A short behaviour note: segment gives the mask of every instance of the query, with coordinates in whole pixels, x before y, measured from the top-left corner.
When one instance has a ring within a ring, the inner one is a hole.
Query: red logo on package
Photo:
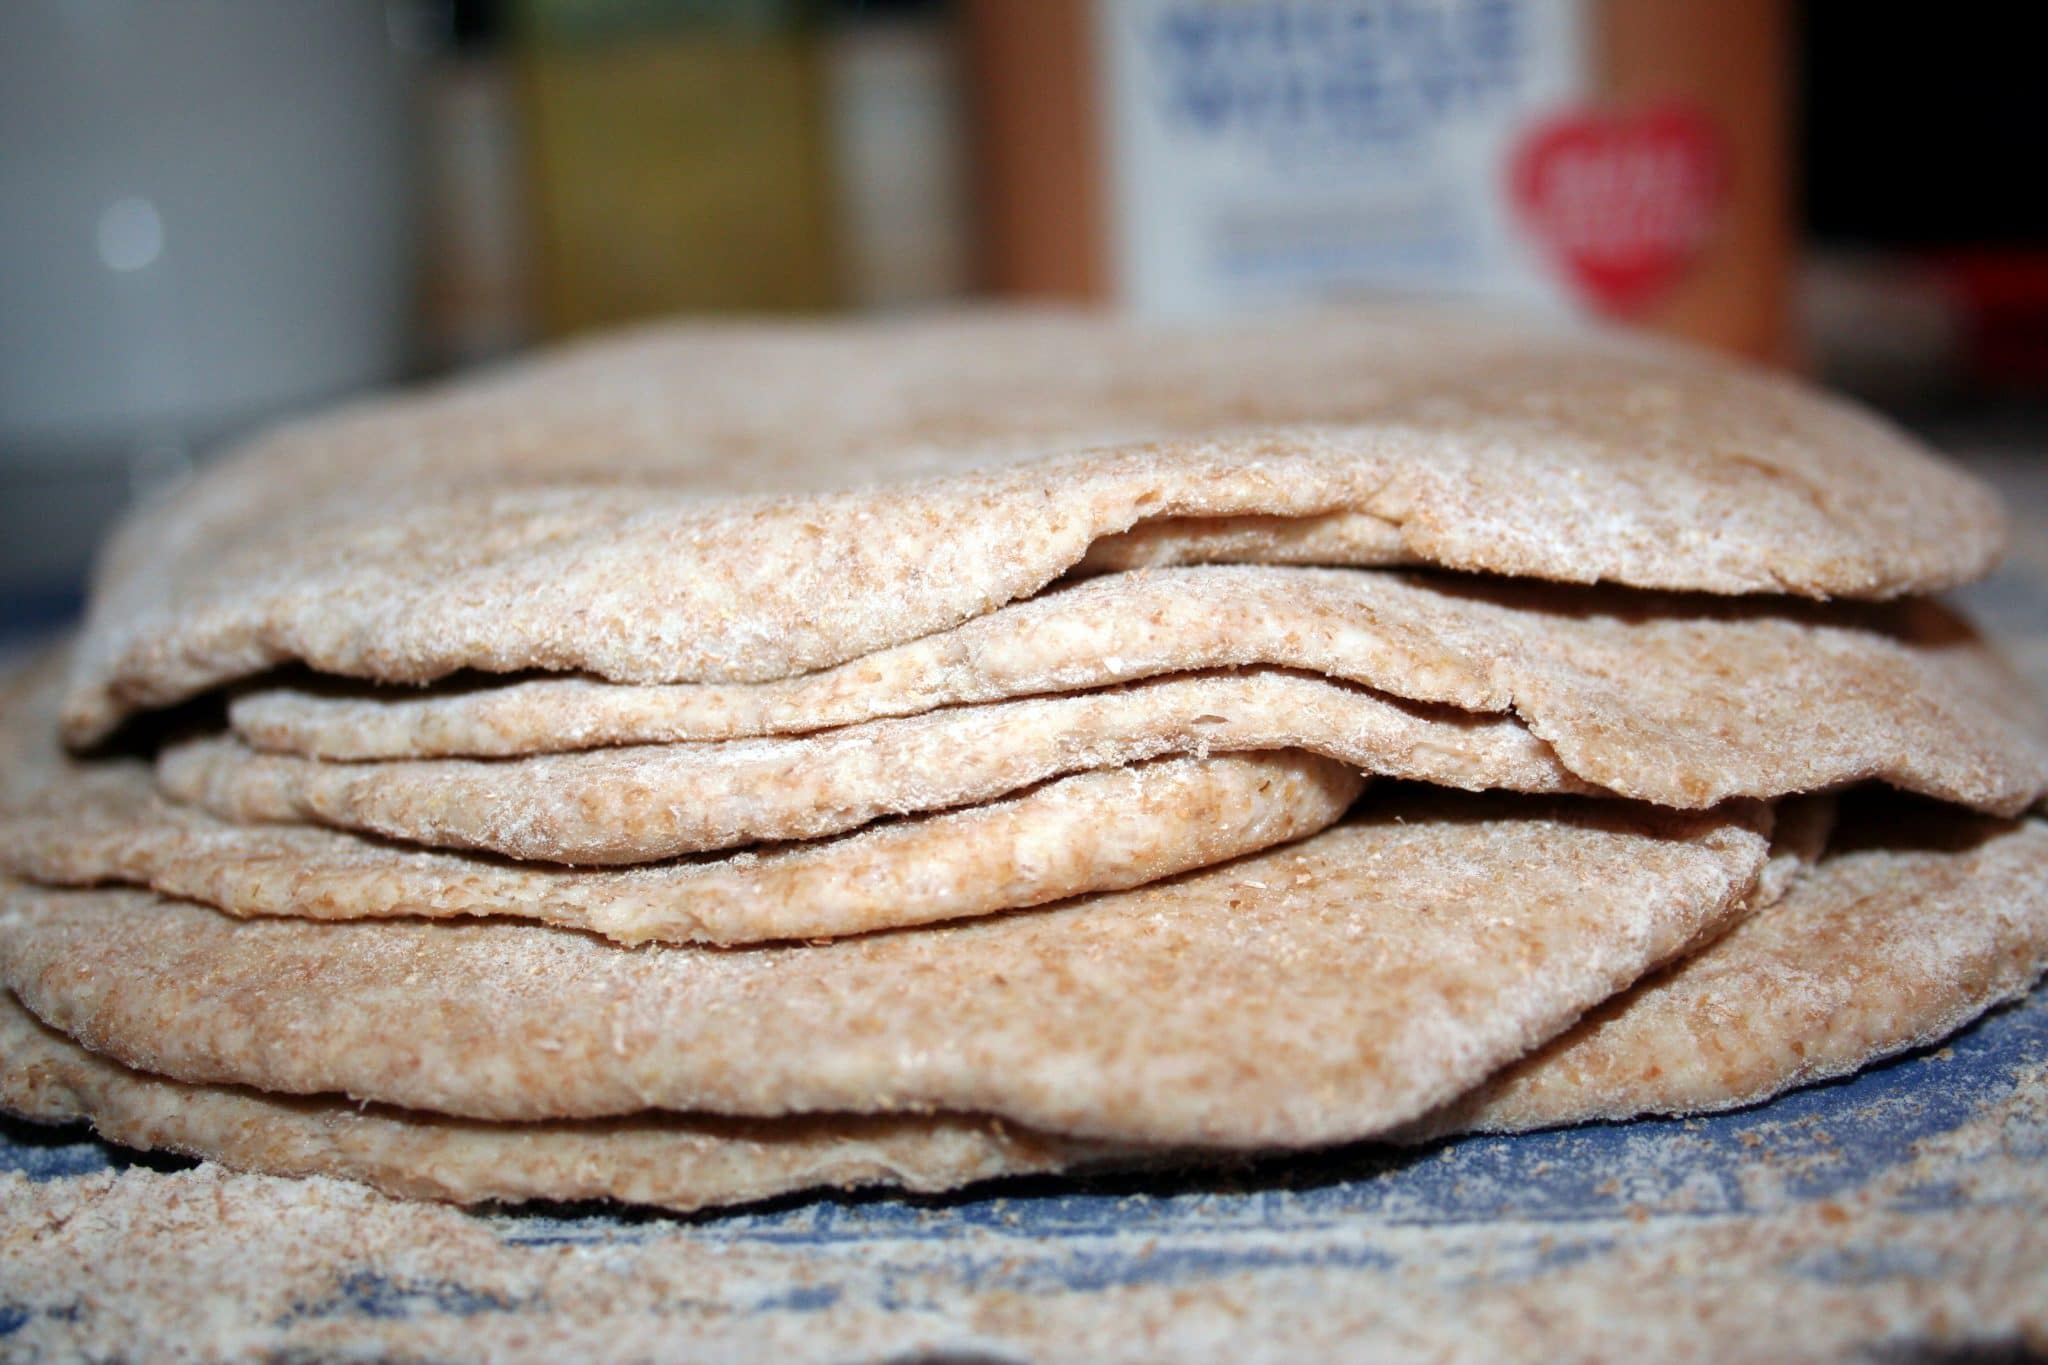
[[[1726,191],[1725,160],[1720,140],[1704,115],[1686,107],[1661,107],[1633,112],[1578,112],[1540,122],[1523,138],[1510,163],[1511,192],[1519,215],[1583,298],[1601,313],[1619,317],[1640,313],[1662,297],[1701,250],[1715,226]]]

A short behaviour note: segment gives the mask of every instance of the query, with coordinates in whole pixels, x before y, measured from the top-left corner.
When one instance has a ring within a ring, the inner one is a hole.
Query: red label
[[[1705,244],[1717,222],[1726,190],[1725,160],[1719,138],[1702,114],[1685,107],[1662,107],[1630,113],[1576,112],[1537,123],[1521,141],[1510,163],[1511,191],[1517,212],[1579,294],[1599,312],[1614,316],[1636,315],[1658,301],[1680,277]]]

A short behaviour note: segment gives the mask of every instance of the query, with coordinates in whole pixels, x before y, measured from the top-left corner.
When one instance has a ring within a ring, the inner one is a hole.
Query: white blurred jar
[[[362,0],[11,0],[0,7],[0,591],[63,582],[112,513],[137,492],[178,477],[196,453],[256,419],[397,377],[409,362],[414,298],[413,7]]]

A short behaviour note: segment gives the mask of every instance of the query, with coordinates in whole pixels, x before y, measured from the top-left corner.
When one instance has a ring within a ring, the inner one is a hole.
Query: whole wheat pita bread
[[[238,1087],[186,1085],[130,1070],[75,1045],[0,993],[0,1109],[50,1124],[88,1118],[103,1138],[131,1147],[206,1157],[248,1172],[349,1177],[402,1196],[462,1202],[607,1198],[683,1211],[758,1200],[801,1189],[880,1186],[935,1193],[995,1177],[1070,1170],[1118,1155],[1124,1164],[1147,1158],[1126,1148],[1037,1134],[992,1120],[941,1116],[830,1116],[748,1120],[672,1115],[522,1124],[498,1124],[322,1099],[279,1096]]]
[[[953,708],[800,737],[629,747],[506,760],[419,760],[347,765],[256,752],[229,736],[191,740],[163,750],[157,776],[167,793],[234,821],[318,821],[420,844],[587,866],[642,863],[764,840],[817,839],[881,818],[987,802],[1066,773],[1136,763],[1170,754],[1304,748],[1373,773],[1460,788],[1552,793],[1594,790],[1564,770],[1549,747],[1514,719],[1408,705],[1356,687],[1306,675],[1260,671],[1149,680],[1118,689]]]
[[[509,923],[243,921],[135,891],[49,891],[0,882],[0,974],[36,1015],[96,1051],[162,1076],[301,1094],[337,1093],[481,1119],[596,1117],[656,1108],[763,1116],[818,1111],[988,1113],[1048,1131],[1136,1143],[1250,1148],[1343,1142],[1411,1121],[1562,1030],[1584,1011],[1741,913],[1767,860],[1767,809],[1699,817],[1616,803],[1550,802],[1392,790],[1338,826],[1297,844],[1140,889],[952,925],[774,949],[620,948],[570,931]]]
[[[419,850],[309,826],[236,826],[159,796],[148,763],[133,758],[74,759],[63,751],[53,730],[65,660],[55,651],[0,688],[0,871],[56,886],[129,882],[235,913],[331,918],[510,916],[594,931],[616,941],[739,942],[836,936],[988,913],[1134,885],[1313,833],[1338,819],[1363,785],[1354,769],[1298,752],[1174,759],[1064,778],[992,805],[878,825],[840,839],[613,872],[580,872]]]
[[[1197,1159],[1198,1155],[1058,1138],[971,1115],[854,1116],[830,1115],[752,1120],[683,1115],[636,1116],[623,1119],[501,1124],[315,1098],[279,1096],[240,1087],[189,1085],[126,1069],[36,1022],[13,998],[0,991],[0,1108],[46,1123],[88,1118],[103,1138],[130,1146],[207,1157],[240,1169],[292,1175],[338,1175],[371,1183],[391,1193],[456,1201],[610,1198],[686,1211],[759,1199],[799,1189],[877,1186],[940,1192],[994,1177]],[[1778,888],[1824,834],[1829,802],[1795,802],[1779,815],[1771,875]]]
[[[1919,847],[1858,848],[1823,864],[1782,901],[1601,1008],[1560,1038],[1397,1136],[1410,1140],[1474,1130],[1517,1130],[1646,1112],[1685,1113],[1748,1103],[1938,1038],[2023,989],[2048,963],[2048,830],[2036,821],[2011,826],[1945,812],[1913,821]],[[402,1195],[459,1201],[606,1197],[688,1210],[816,1187],[887,1186],[933,1192],[990,1178],[1199,1156],[1082,1142],[965,1115],[858,1117],[837,1114],[749,1121],[682,1115],[509,1125],[165,1080],[129,1070],[76,1046],[0,994],[0,1106],[47,1122],[89,1117],[107,1139],[146,1149],[165,1148],[271,1173],[345,1175]]]
[[[1265,664],[1318,673],[1413,701],[1516,716],[1581,780],[1622,795],[1687,808],[1876,779],[1947,800],[2011,815],[2048,788],[2048,729],[2027,688],[1964,620],[1927,601],[1863,610],[1510,584],[1371,571],[1209,567],[1113,575],[1009,606],[949,631],[819,673],[768,684],[625,686],[584,678],[546,678],[437,693],[270,687],[235,699],[231,720],[255,747],[346,760],[455,755],[489,756],[810,731],[961,704],[1098,687],[1171,672]]]
[[[1905,808],[1892,802],[1846,815],[1847,837],[1774,908],[1740,922],[1709,947],[1597,1009],[1573,1030],[1430,1119],[1431,1131],[1516,1131],[1565,1123],[1711,1111],[1755,1103],[1794,1087],[1846,1075],[1872,1062],[1945,1038],[1990,1008],[2023,995],[2048,967],[2048,825],[2035,819],[2007,823],[1942,808]]]
[[[53,885],[133,884],[242,915],[285,915],[323,919],[508,916],[587,930],[625,944],[654,941],[728,944],[829,937],[980,915],[1135,885],[1303,837],[1339,819],[1363,783],[1353,769],[1309,754],[1283,752],[1169,760],[1072,776],[990,805],[883,824],[834,840],[615,871],[576,871],[410,848],[313,826],[232,824],[161,799],[146,766],[129,760],[60,767],[0,818],[0,871]]]
[[[1099,562],[1343,556],[1642,587],[1880,597],[1934,589],[1979,576],[1995,558],[2003,533],[1992,494],[1872,419],[1789,382],[1630,338],[1563,337],[1409,312],[1297,319],[1226,330],[1175,331],[1082,317],[662,330],[575,348],[485,378],[284,428],[127,528],[104,561],[66,712],[76,742],[99,738],[133,708],[167,703],[290,660],[349,676],[420,682],[465,669],[583,671],[619,681],[759,681],[827,666],[942,629],[1039,590],[1108,539],[1149,525],[1143,545]],[[1305,550],[1283,529],[1317,517]]]

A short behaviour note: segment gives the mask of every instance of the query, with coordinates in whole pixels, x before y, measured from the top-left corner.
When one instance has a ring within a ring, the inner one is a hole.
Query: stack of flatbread
[[[394,1191],[457,1200],[607,1197],[690,1209],[823,1185],[943,1189],[1002,1174],[1167,1163],[1741,1106],[1938,1038],[2029,987],[2048,960],[2048,828],[2024,814],[2048,787],[2048,729],[1985,640],[1930,595],[1988,571],[2003,534],[1992,496],[1891,428],[1791,382],[1616,336],[1556,336],[1444,315],[1374,312],[1184,331],[1079,316],[987,315],[886,324],[670,326],[579,346],[449,387],[278,429],[127,526],[108,548],[79,638],[15,677],[0,702],[0,1106],[259,1171],[348,1175]]]

